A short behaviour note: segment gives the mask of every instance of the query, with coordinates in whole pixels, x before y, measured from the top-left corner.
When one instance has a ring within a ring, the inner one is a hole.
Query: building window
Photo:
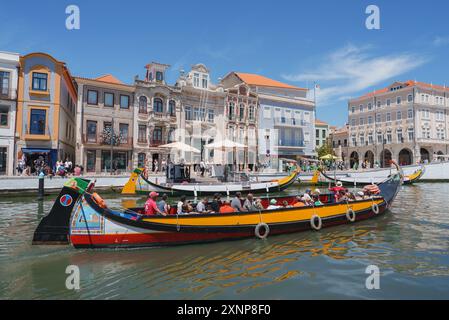
[[[398,143],[402,143],[404,142],[402,129],[397,129],[397,141]]]
[[[47,88],[48,74],[45,73],[33,72],[32,77],[32,90],[43,91],[47,91]]]
[[[192,120],[192,111],[190,106],[186,106],[185,109],[185,116],[186,120]]]
[[[368,110],[371,111],[372,109],[372,103],[368,103]]]
[[[255,120],[255,108],[254,106],[250,106],[249,109],[249,120],[251,121]]]
[[[214,111],[213,109],[209,109],[208,112],[208,121],[212,123],[214,122]]]
[[[436,114],[436,120],[439,121],[444,121],[444,111],[437,111]]]
[[[445,138],[445,129],[443,128],[437,128],[437,139],[442,140],[446,139]]]
[[[359,124],[360,126],[364,125],[364,118],[360,118],[359,122],[360,120]]]
[[[397,97],[396,102],[396,104],[400,105],[402,102],[402,98],[401,97]]]
[[[413,95],[409,94],[411,95],[408,95],[407,100],[408,102],[412,102],[413,100]]]
[[[146,154],[144,153],[139,153],[138,156],[138,167],[142,168],[145,167],[146,163]]]
[[[5,106],[0,106],[0,126],[4,127],[8,126],[9,112],[9,107]]]
[[[412,142],[414,139],[414,129],[412,128],[408,128],[408,138],[409,142]]]
[[[376,117],[376,122],[379,123],[382,121],[381,118],[381,114],[377,114]]]
[[[263,114],[264,118],[266,119],[270,119],[271,117],[271,111],[269,107],[264,107]]]
[[[145,96],[141,96],[139,99],[139,113],[146,114],[147,112],[147,98]]]
[[[244,121],[245,113],[245,111],[244,104],[240,104],[239,113],[239,117],[240,121]]]
[[[368,142],[369,144],[373,144],[374,142],[373,137],[373,133],[369,133],[368,136]]]
[[[129,143],[128,142],[129,130],[129,125],[127,124],[121,123],[119,124],[120,140],[121,138],[120,143],[125,144]]]
[[[397,113],[397,120],[402,120],[402,113],[403,112],[399,111]]]
[[[316,138],[319,138],[320,137],[320,133],[319,129],[316,129]]]
[[[424,110],[426,109],[422,110],[422,118],[425,119],[430,119],[430,111],[428,110]]]
[[[198,73],[194,73],[193,78],[193,83],[194,87],[199,87],[200,85],[199,81],[200,82],[199,74]]]
[[[362,106],[364,105],[360,105],[359,107],[359,111],[362,112],[363,112],[364,107]]]
[[[170,115],[173,116],[175,115],[176,111],[176,104],[174,100],[170,100],[169,103],[169,110],[168,110]]]
[[[193,110],[193,118],[195,121],[199,121],[200,119],[200,112],[199,108],[195,107]]]
[[[365,145],[365,138],[363,134],[361,134],[360,137],[360,144],[361,146]]]
[[[155,98],[154,100],[153,107],[153,111],[156,113],[163,113],[163,101],[159,98]]]
[[[98,92],[94,90],[88,90],[87,96],[88,95],[87,99],[87,103],[91,105],[98,105]]]
[[[202,88],[207,89],[208,87],[208,77],[207,75],[203,75],[202,78]]]
[[[31,109],[30,120],[30,134],[35,135],[44,135],[45,133],[46,119],[46,110],[40,109]]]
[[[0,71],[0,95],[5,95],[6,97],[9,93],[10,81],[10,72],[4,71]]]
[[[147,126],[145,125],[140,125],[139,123],[138,128],[138,142],[141,143],[146,143],[147,141]]]
[[[97,121],[92,121],[88,120],[86,124],[87,128],[87,137],[86,137],[88,142],[97,142]]]
[[[413,118],[413,110],[412,109],[408,109],[408,118],[411,119]]]
[[[385,141],[389,144],[393,143],[392,142],[392,135],[391,131],[387,131],[386,138],[387,141]]]
[[[322,130],[322,138],[325,139],[327,137],[326,130]]]
[[[378,101],[377,104],[377,108],[381,108],[381,101]]]
[[[392,100],[388,99],[386,101],[386,105],[388,108],[391,104],[391,101]]]
[[[130,101],[130,97],[127,95],[120,95],[120,108],[125,109],[129,109]]]
[[[351,108],[352,113],[355,113],[356,108],[357,107],[353,106]]]
[[[383,144],[383,134],[380,132],[378,132],[377,135],[377,143],[379,144]]]
[[[352,119],[351,120],[351,126],[354,126],[352,127],[356,126],[356,119],[354,118]]]
[[[228,112],[228,116],[229,120],[233,120],[234,118],[234,114],[235,112],[234,107],[234,103],[230,102],[232,103],[229,103]]]
[[[87,150],[86,159],[86,168],[87,172],[95,172],[96,166],[96,151],[94,150]]]
[[[104,106],[109,107],[114,107],[114,94],[112,93],[104,93]]]
[[[152,140],[153,144],[157,144],[162,143],[162,128],[158,127],[155,127],[154,131],[153,129]]]
[[[390,122],[391,120],[391,113],[387,113],[386,116],[386,122]]]
[[[156,71],[156,81],[161,82],[164,80],[163,74],[164,73],[160,71]]]
[[[431,131],[429,127],[423,127],[422,130],[422,137],[425,139],[430,139],[431,137]]]
[[[370,126],[373,122],[373,118],[374,117],[370,116],[368,118],[368,123]]]

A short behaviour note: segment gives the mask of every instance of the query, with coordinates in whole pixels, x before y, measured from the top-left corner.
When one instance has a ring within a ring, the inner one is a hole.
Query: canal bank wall
[[[8,177],[0,177],[0,197],[21,196],[29,196],[38,195],[39,178],[37,176],[27,177]],[[102,175],[94,176],[80,176],[83,178],[91,180],[96,180],[95,190],[103,192],[113,192],[120,193],[123,187],[129,179],[130,175],[126,175],[106,176]],[[45,176],[44,181],[44,191],[46,195],[55,194],[57,195],[69,178],[55,177],[50,178]],[[149,177],[149,181],[163,183],[165,180],[165,175],[152,175]]]

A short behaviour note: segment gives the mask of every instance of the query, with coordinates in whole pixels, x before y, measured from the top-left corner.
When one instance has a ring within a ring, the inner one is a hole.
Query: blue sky
[[[25,1],[3,1],[0,13],[0,50],[18,52],[23,54],[35,51],[44,51],[67,63],[73,75],[92,77],[110,73],[130,84],[135,75],[144,75],[144,65],[152,60],[172,65],[167,78],[173,84],[181,69],[188,70],[193,63],[205,63],[211,70],[215,81],[230,71],[257,73],[304,88],[316,81],[322,86],[318,96],[317,117],[336,125],[343,125],[347,118],[347,99],[387,85],[393,81],[413,79],[436,84],[449,84],[448,58],[449,54],[449,3],[445,0],[430,0],[420,4],[414,1],[364,1],[358,0],[330,1],[233,1],[175,1],[115,1],[53,0]],[[78,5],[81,12],[81,29],[69,31],[65,27],[65,7],[70,4]],[[367,30],[365,8],[371,4],[380,6],[381,30]]]

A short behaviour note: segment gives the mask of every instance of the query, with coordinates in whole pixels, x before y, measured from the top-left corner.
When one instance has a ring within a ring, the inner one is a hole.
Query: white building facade
[[[15,159],[14,155],[16,154],[15,145],[15,130],[17,103],[18,68],[20,63],[20,55],[16,53],[0,52],[0,175],[13,175],[15,168]]]

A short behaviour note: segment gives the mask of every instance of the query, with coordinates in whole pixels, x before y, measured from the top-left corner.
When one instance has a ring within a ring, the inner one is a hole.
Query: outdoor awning
[[[23,148],[20,150],[24,153],[48,153],[52,151],[52,149],[47,149],[31,148]]]

